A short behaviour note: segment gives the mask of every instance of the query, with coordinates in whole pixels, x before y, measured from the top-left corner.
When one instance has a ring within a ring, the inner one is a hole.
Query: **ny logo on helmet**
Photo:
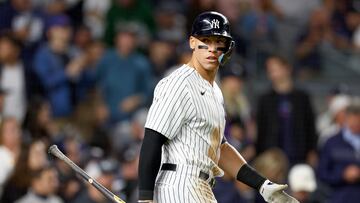
[[[220,27],[219,22],[220,24],[219,20],[215,19],[214,18],[211,22],[211,27],[212,29],[216,28],[214,29],[219,29]]]

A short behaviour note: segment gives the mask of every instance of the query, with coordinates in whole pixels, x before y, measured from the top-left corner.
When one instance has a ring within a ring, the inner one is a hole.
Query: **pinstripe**
[[[154,93],[154,99],[149,111],[145,126],[161,133],[170,140],[163,145],[162,159],[162,163],[174,163],[178,166],[176,171],[162,171],[156,180],[154,196],[157,202],[162,203],[189,203],[216,202],[209,185],[199,177],[200,170],[212,175],[212,171],[213,167],[218,167],[216,162],[219,160],[212,160],[208,155],[208,150],[213,150],[216,159],[217,159],[220,145],[216,144],[212,146],[212,135],[216,127],[222,138],[224,127],[224,116],[222,96],[221,92],[215,82],[212,87],[211,84],[202,78],[197,71],[184,65],[168,76],[160,81],[156,87]],[[199,94],[204,91],[206,94]]]

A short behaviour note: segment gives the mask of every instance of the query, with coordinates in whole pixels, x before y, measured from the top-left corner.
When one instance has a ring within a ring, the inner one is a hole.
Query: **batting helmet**
[[[228,20],[225,16],[220,13],[213,11],[207,11],[209,12],[204,12],[198,15],[194,21],[192,26],[191,35],[196,37],[199,36],[219,36],[224,37],[228,39],[227,44],[227,50],[219,59],[219,61],[222,65],[226,63],[230,57],[230,56],[235,45],[235,42],[234,42],[230,33],[230,25]]]

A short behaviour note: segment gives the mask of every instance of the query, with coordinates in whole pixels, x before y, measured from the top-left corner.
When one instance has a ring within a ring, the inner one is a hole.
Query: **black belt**
[[[199,173],[199,178],[200,178],[205,181],[208,182],[209,185],[213,188],[215,185],[215,178],[211,178],[211,179],[209,182],[208,180],[210,176],[208,173],[201,171]],[[167,163],[163,163],[161,167],[161,170],[176,171],[177,165],[175,164]]]

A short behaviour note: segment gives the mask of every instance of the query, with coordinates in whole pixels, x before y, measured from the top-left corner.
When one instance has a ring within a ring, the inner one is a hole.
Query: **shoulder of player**
[[[161,80],[160,81],[158,85],[174,86],[175,85],[179,87],[186,87],[188,82],[189,82],[189,78],[195,70],[194,70],[190,68],[185,65],[183,65],[175,70],[167,76]]]

